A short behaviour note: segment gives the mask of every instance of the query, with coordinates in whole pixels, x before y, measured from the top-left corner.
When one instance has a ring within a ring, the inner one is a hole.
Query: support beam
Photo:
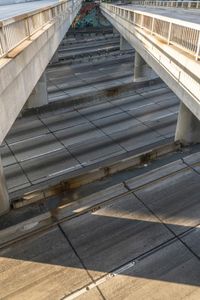
[[[46,105],[48,104],[48,98],[47,89],[46,76],[45,72],[44,72],[37,83],[28,99],[26,103],[25,108],[34,108]]]
[[[2,215],[8,212],[10,208],[10,204],[9,197],[7,189],[6,182],[5,178],[2,164],[1,157],[0,158],[0,215]]]
[[[180,141],[183,145],[186,145],[200,143],[200,122],[194,115],[187,107],[183,102],[181,102],[179,112],[176,130],[175,139],[176,141]]]
[[[120,50],[128,50],[133,49],[131,46],[121,34],[120,36]]]

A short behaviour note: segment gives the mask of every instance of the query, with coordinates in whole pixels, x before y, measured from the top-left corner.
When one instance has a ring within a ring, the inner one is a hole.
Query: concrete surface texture
[[[10,132],[7,137],[9,141],[13,146],[12,151],[5,140],[1,148],[3,157],[4,171],[8,165],[9,167],[6,172],[7,183],[10,192],[33,185],[30,180],[24,172],[22,168],[17,162],[22,161],[26,164],[28,169],[32,168],[34,174],[31,180],[38,182],[54,177],[60,174],[70,172],[83,167],[79,161],[68,148],[71,145],[80,144],[84,140],[91,139],[91,143],[95,138],[105,136],[102,132],[83,115],[74,109],[74,104],[68,105],[74,97],[78,98],[84,95],[86,100],[91,95],[96,96],[97,92],[109,88],[117,87],[132,82],[133,53],[121,52],[117,54],[109,51],[108,55],[103,54],[87,58],[87,63],[84,55],[81,59],[81,63],[76,64],[76,58],[71,67],[67,58],[58,64],[51,65],[46,71],[46,75],[48,83],[48,94],[50,103],[65,101],[65,104],[62,109],[58,108],[49,109],[45,112],[36,114],[31,117],[19,118]],[[76,52],[80,51],[81,45],[87,41],[91,47],[99,43],[106,48],[108,41],[109,36],[91,38],[83,40],[70,39],[71,48],[76,49]],[[108,112],[104,109],[100,115],[97,114],[97,118],[119,112],[119,109],[112,111],[113,105],[107,104],[110,107]],[[121,151],[121,147],[114,144],[108,147],[108,153],[112,154],[116,149]],[[92,161],[84,163],[83,166],[93,162],[98,161],[98,153],[96,159],[91,157]],[[16,159],[13,150],[17,146],[19,155]],[[33,159],[33,165],[27,165],[29,159]],[[116,38],[112,36],[111,42],[116,43]],[[67,160],[66,165],[61,162],[62,159]],[[37,160],[39,167],[33,167]],[[103,95],[101,101],[106,102]],[[63,45],[60,46],[59,51],[63,49]],[[58,136],[55,136],[54,132],[58,132]],[[66,48],[66,39],[63,42]],[[44,161],[46,166],[42,167]],[[93,114],[95,117],[95,108]]]
[[[79,207],[84,206],[86,202],[91,204],[96,201],[98,208],[94,211],[89,211],[82,215],[67,221],[48,230],[7,247],[0,251],[2,269],[0,279],[1,297],[12,299],[81,299],[153,299],[157,298],[166,300],[177,299],[199,299],[199,287],[200,265],[199,261],[200,249],[198,242],[199,236],[199,229],[200,205],[198,200],[200,189],[199,183],[200,169],[200,152],[166,165],[112,187],[92,195],[79,203]],[[72,209],[74,204],[70,204],[65,213]]]
[[[62,174],[71,172],[78,168],[82,168],[111,157],[163,141],[174,136],[176,124],[179,101],[167,88],[159,86],[148,92],[137,91],[131,95],[90,107],[71,111],[64,111],[47,115],[41,114],[33,118],[30,117],[19,119],[13,127],[6,139],[5,144],[1,147],[1,151],[5,174],[8,186],[10,192],[48,179]]]

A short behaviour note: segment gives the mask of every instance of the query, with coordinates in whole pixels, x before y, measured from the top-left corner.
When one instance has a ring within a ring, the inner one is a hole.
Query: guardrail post
[[[172,24],[170,21],[168,35],[167,44],[169,45],[170,44],[171,32]]]
[[[5,178],[2,164],[1,157],[0,158],[0,215],[2,215],[8,212],[10,208],[10,204],[9,197],[7,189],[6,182]]]
[[[30,34],[31,36],[30,31],[29,22],[29,18],[26,18],[25,22],[26,26],[25,24],[26,28],[26,30],[28,38],[30,39]]]
[[[153,35],[154,25],[154,21],[155,19],[153,17],[152,21],[151,34],[152,35]]]
[[[7,53],[9,49],[7,40],[7,36],[6,31],[4,25],[2,28],[3,42],[4,54],[6,54]]]
[[[200,49],[200,31],[199,34],[198,41],[196,54],[195,57],[196,62],[197,61],[199,57]]]

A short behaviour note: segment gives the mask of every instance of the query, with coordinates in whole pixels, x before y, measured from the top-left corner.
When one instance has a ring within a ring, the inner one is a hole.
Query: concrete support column
[[[125,38],[121,35],[120,36],[120,50],[128,50],[133,49],[131,45],[125,40],[127,39],[123,39]]]
[[[50,63],[51,64],[60,62],[59,61],[58,49],[53,56]]]
[[[47,89],[46,76],[45,71],[42,76],[40,78],[38,82],[34,88],[26,103],[25,108],[34,108],[49,104],[48,103],[48,98]]]
[[[115,27],[113,25],[113,35],[119,35],[119,33]]]
[[[140,55],[139,53],[135,51],[134,71],[134,77],[133,81],[136,82],[141,82],[151,80],[157,78],[158,76],[152,69],[144,60]]]
[[[180,141],[183,145],[187,145],[191,144],[200,143],[200,120],[197,119],[187,107],[183,102],[181,102],[179,110],[177,125],[176,130],[175,139],[176,141]]]
[[[143,59],[138,52],[135,52],[135,56],[134,69],[134,82],[139,82],[148,80],[148,78],[146,76],[145,72],[147,64],[146,63]]]
[[[2,215],[8,212],[10,208],[10,204],[9,197],[7,189],[6,182],[5,178],[2,164],[1,157],[0,158],[0,215]]]

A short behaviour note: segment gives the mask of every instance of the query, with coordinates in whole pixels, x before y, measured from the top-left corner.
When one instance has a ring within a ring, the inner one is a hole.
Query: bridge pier
[[[119,34],[119,33],[115,27],[113,25],[113,34],[114,36]]]
[[[51,60],[50,64],[54,63],[58,63],[59,62],[59,58],[58,51],[57,49]]]
[[[200,143],[200,120],[198,120],[195,116],[187,107],[183,102],[181,102],[179,110],[177,125],[176,130],[175,139],[176,141],[180,141],[183,145],[186,145]]]
[[[25,105],[25,108],[34,108],[46,105],[48,104],[48,98],[47,89],[46,76],[45,72],[44,72],[37,83],[27,101]]]
[[[120,35],[120,50],[128,50],[132,49],[132,47],[122,35]]]
[[[133,81],[136,82],[141,82],[146,81],[157,78],[158,77],[156,73],[153,70],[144,60],[139,53],[135,51],[134,71],[134,77]]]
[[[10,204],[9,197],[7,189],[6,182],[5,178],[2,164],[1,157],[0,158],[0,215],[2,215],[8,212],[10,208]]]

